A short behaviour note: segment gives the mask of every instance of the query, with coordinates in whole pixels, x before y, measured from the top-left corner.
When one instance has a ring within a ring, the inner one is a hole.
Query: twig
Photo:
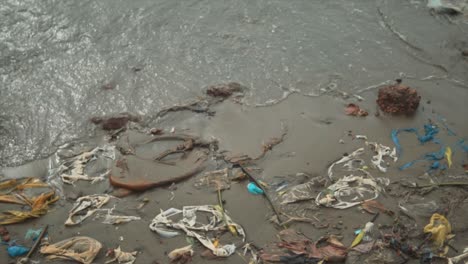
[[[271,199],[265,190],[259,182],[259,181],[255,179],[255,178],[246,168],[239,164],[240,165],[238,165],[245,174],[261,189],[262,189],[264,197],[266,198],[273,210],[278,219],[278,222],[282,223],[280,216],[280,214],[276,207],[274,205]]]
[[[434,187],[438,187],[463,186],[468,186],[468,183],[466,182],[447,182],[445,183],[437,183],[422,185],[418,185],[416,184],[415,186],[409,185],[405,185],[406,187],[413,188],[423,188]]]

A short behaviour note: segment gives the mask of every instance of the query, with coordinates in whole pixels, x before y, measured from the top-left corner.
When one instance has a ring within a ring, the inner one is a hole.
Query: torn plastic
[[[333,182],[333,167],[340,164],[346,163],[352,160],[356,159],[364,153],[364,148],[359,148],[348,155],[343,157],[337,161],[331,164],[328,169],[328,176]]]
[[[54,244],[42,246],[40,250],[40,254],[50,255],[46,257],[49,260],[55,259],[74,260],[80,263],[85,264],[91,264],[102,247],[102,244],[98,241],[92,238],[83,236],[77,236],[58,242]]]
[[[194,237],[207,248],[211,250],[215,256],[226,257],[232,255],[235,251],[236,247],[234,244],[230,244],[216,247],[212,241],[205,234],[210,231],[217,231],[226,229],[235,228],[237,232],[242,238],[243,242],[245,239],[245,232],[241,226],[233,222],[231,218],[225,213],[223,214],[222,209],[217,206],[209,205],[204,205],[200,206],[185,206],[181,209],[171,208],[163,211],[154,218],[149,226],[151,230],[159,234],[166,234],[171,232],[166,228],[171,228],[181,230],[185,232],[187,236]],[[202,224],[197,222],[197,212],[207,213],[211,214],[208,224]],[[170,219],[171,217],[182,214],[182,219],[176,222]]]
[[[122,251],[120,245],[118,248],[109,250],[106,256],[111,257],[113,258],[105,262],[105,264],[116,262],[120,264],[133,264],[136,260],[137,251],[130,252],[126,252]]]
[[[71,158],[71,165],[68,166],[62,165],[62,172],[60,176],[63,182],[69,184],[73,185],[76,181],[80,180],[91,181],[92,184],[99,181],[103,181],[110,171],[106,171],[98,176],[91,176],[86,174],[85,170],[87,163],[93,160],[97,159],[97,154],[100,152],[106,152],[102,155],[105,157],[109,157],[113,158],[115,154],[114,153],[114,147],[108,147],[102,148],[96,147],[90,151],[81,153],[79,156]],[[69,171],[69,174],[65,173],[65,171]]]
[[[387,186],[390,181],[386,178],[378,178],[374,179],[363,176],[348,175],[343,177],[323,191],[318,194],[315,200],[317,205],[339,209],[346,209],[361,204],[367,200],[375,200],[384,189],[379,185]],[[346,197],[348,201],[345,201]]]
[[[206,187],[210,187],[214,189],[212,190],[222,190],[229,189],[230,187],[230,181],[228,177],[228,170],[226,167],[225,169],[217,170],[204,173],[200,178],[196,180],[194,186],[197,188]]]
[[[385,173],[387,171],[387,167],[385,167],[385,162],[383,158],[388,157],[392,158],[394,162],[396,162],[398,158],[397,157],[395,148],[391,149],[391,148],[375,142],[366,142],[366,145],[371,146],[377,154],[372,157],[371,162],[372,163],[374,167],[378,168],[380,171]]]
[[[114,209],[115,209],[115,205],[113,208],[109,209],[98,209],[98,216],[96,217],[102,217],[105,219],[101,222],[104,224],[110,224],[114,225],[118,224],[125,223],[136,220],[141,220],[141,217],[135,216],[118,215],[114,215],[112,214]],[[103,216],[101,212],[105,212]]]
[[[56,202],[59,198],[49,185],[36,178],[25,178],[27,179],[19,180],[15,179],[4,181],[0,183],[0,203],[11,203],[29,207],[29,210],[20,211],[16,210],[9,210],[5,211],[0,214],[0,225],[7,225],[21,222],[31,218],[38,218],[47,213],[49,205]]]
[[[94,195],[90,195],[81,197],[77,199],[73,207],[69,212],[69,215],[65,223],[66,226],[71,226],[79,224],[92,215],[100,208],[108,202],[112,196],[108,195],[102,195],[96,194]],[[77,216],[76,220],[72,219]]]
[[[439,140],[435,139],[435,135],[439,132],[438,128],[434,125],[430,123],[424,125],[424,131],[425,131],[424,135],[421,135],[416,128],[411,128],[393,129],[391,133],[391,137],[393,142],[394,142],[396,149],[397,155],[400,156],[402,152],[402,148],[398,137],[399,133],[404,132],[408,132],[416,134],[417,137],[421,144],[423,144],[427,142],[433,141],[437,143],[438,141]]]

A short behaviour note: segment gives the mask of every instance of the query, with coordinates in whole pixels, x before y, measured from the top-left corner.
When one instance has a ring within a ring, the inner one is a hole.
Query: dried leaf
[[[394,212],[385,208],[385,206],[381,203],[375,200],[367,200],[362,203],[362,209],[371,214],[376,214],[377,212],[373,209],[375,209],[383,213],[385,213],[391,216],[395,215],[394,214]]]

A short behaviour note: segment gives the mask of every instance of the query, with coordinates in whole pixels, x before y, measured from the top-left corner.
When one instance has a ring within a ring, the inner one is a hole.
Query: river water
[[[228,81],[236,81],[250,87],[249,102],[258,103],[282,96],[284,89],[298,89],[305,93],[314,93],[333,81],[341,90],[350,91],[363,88],[397,78],[402,74],[419,78],[448,75],[452,78],[466,82],[467,62],[460,55],[460,49],[466,48],[467,27],[463,20],[454,23],[442,16],[431,16],[423,1],[305,1],[163,1],[26,1],[2,0],[0,4],[0,149],[2,166],[16,165],[48,155],[58,146],[72,139],[92,134],[88,119],[93,116],[125,112],[150,116],[165,106],[169,106],[200,94],[201,90],[208,85]],[[377,10],[379,6],[389,24],[420,50],[409,47],[387,28]],[[422,61],[444,66],[449,72],[445,72]],[[100,88],[109,84],[116,89],[108,91]],[[443,90],[456,89],[451,82]]]

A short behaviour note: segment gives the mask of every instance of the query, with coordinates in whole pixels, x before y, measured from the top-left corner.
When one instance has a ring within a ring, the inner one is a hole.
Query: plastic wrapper
[[[65,223],[66,226],[71,226],[76,225],[82,223],[86,219],[94,214],[100,208],[108,202],[112,196],[108,195],[87,195],[89,196],[84,196],[77,199],[72,209],[70,210],[69,215]]]
[[[167,229],[169,228],[181,230],[188,236],[196,238],[202,245],[211,250],[214,255],[220,257],[227,257],[231,255],[235,252],[236,248],[234,244],[229,244],[221,246],[215,246],[213,242],[206,236],[208,232],[234,228],[239,235],[241,236],[243,241],[245,240],[245,233],[242,227],[232,221],[232,219],[217,206],[209,205],[203,205],[201,206],[185,206],[181,209],[171,208],[163,211],[154,218],[149,226],[151,230],[159,234],[172,233]],[[211,214],[208,225],[197,222],[197,212]],[[178,221],[173,221],[171,218],[182,214],[182,219]]]
[[[83,264],[91,264],[102,247],[102,244],[98,241],[92,238],[83,236],[77,236],[58,242],[54,244],[42,246],[39,252],[49,256],[46,258],[50,260],[55,259],[73,260]]]

